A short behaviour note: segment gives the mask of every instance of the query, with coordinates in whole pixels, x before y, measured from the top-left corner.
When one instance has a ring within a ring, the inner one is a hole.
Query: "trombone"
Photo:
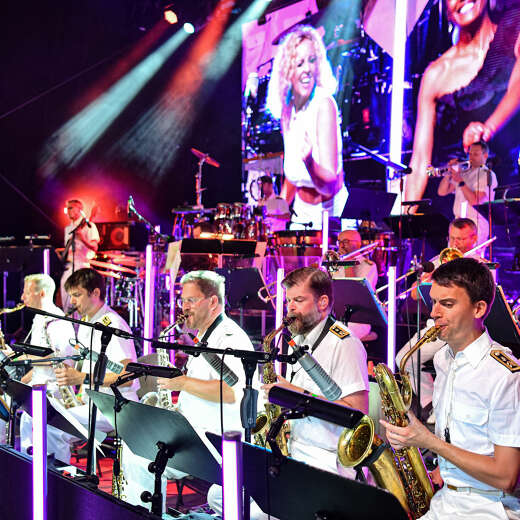
[[[331,263],[351,260],[358,256],[369,254],[374,249],[380,245],[379,241],[376,241],[345,255],[339,255],[335,250],[329,250],[325,253],[324,258],[330,258],[329,262]],[[274,302],[276,299],[276,295],[271,294],[271,288],[277,285],[275,280],[267,285],[264,281],[264,285],[258,290],[257,295],[259,299],[265,303],[271,302],[274,306]]]
[[[442,250],[439,255],[433,258],[431,262],[439,261],[440,265],[459,258],[468,257],[480,249],[495,241],[497,237],[493,235],[493,237],[479,244],[465,253],[463,253],[455,247],[447,247]],[[397,300],[402,298],[412,291],[417,288],[417,283],[415,283],[410,287],[396,296]],[[396,282],[412,273],[409,272],[395,280]],[[376,294],[379,290],[382,290],[388,287],[388,285],[376,290]]]

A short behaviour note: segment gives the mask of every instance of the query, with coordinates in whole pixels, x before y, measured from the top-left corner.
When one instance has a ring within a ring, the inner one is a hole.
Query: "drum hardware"
[[[220,167],[220,164],[214,159],[208,155],[194,148],[191,148],[191,152],[199,159],[198,164],[198,168],[197,172],[195,176],[196,192],[196,208],[202,208],[202,192],[207,188],[202,188],[202,165],[206,162],[211,166],[218,168]]]
[[[91,266],[96,267],[110,271],[117,271],[121,273],[129,274],[137,277],[137,272],[127,267],[121,266],[108,262],[101,261],[97,260],[90,260]]]

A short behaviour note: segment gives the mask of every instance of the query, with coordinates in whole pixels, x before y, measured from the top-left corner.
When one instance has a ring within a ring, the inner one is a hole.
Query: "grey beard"
[[[316,311],[311,313],[304,316],[299,314],[297,316],[298,319],[294,322],[288,328],[292,335],[305,335],[311,331],[321,320],[321,317],[318,311]]]

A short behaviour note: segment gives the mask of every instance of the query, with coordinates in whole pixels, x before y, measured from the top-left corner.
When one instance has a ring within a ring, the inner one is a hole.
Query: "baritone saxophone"
[[[271,426],[281,413],[281,406],[266,402],[264,406],[264,411],[258,413],[255,425],[252,430],[254,438],[254,443],[259,446],[266,447],[266,438]],[[285,422],[276,438],[277,445],[284,456],[289,456],[288,442],[288,438],[290,434],[290,424]],[[263,347],[265,352],[270,353],[271,351],[270,344],[277,334],[295,320],[291,317],[286,317],[278,328],[269,333],[263,340]],[[263,384],[271,384],[277,382],[277,375],[275,371],[273,362],[268,362],[263,365]]]
[[[412,447],[396,450],[386,445],[374,432],[374,423],[370,417],[366,416],[354,430],[345,429],[340,437],[338,444],[338,458],[341,464],[347,467],[352,467],[370,457],[371,461],[368,467],[378,485],[395,495],[412,520],[419,518],[427,512],[434,490],[419,449]],[[438,338],[440,327],[433,327],[428,330],[420,341],[404,356],[399,368],[401,387],[397,382],[395,377],[386,364],[380,363],[375,367],[374,372],[379,386],[383,411],[388,421],[392,424],[402,427],[408,425],[407,413],[411,405],[412,390],[409,377],[404,368],[409,357],[426,343]]]

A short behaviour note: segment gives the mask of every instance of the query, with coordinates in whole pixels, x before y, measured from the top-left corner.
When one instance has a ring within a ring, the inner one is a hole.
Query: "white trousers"
[[[430,510],[421,518],[425,520],[445,520],[449,519],[462,520],[505,520],[518,518],[513,511],[507,512],[500,498],[450,490],[445,486],[434,495],[430,504]]]

